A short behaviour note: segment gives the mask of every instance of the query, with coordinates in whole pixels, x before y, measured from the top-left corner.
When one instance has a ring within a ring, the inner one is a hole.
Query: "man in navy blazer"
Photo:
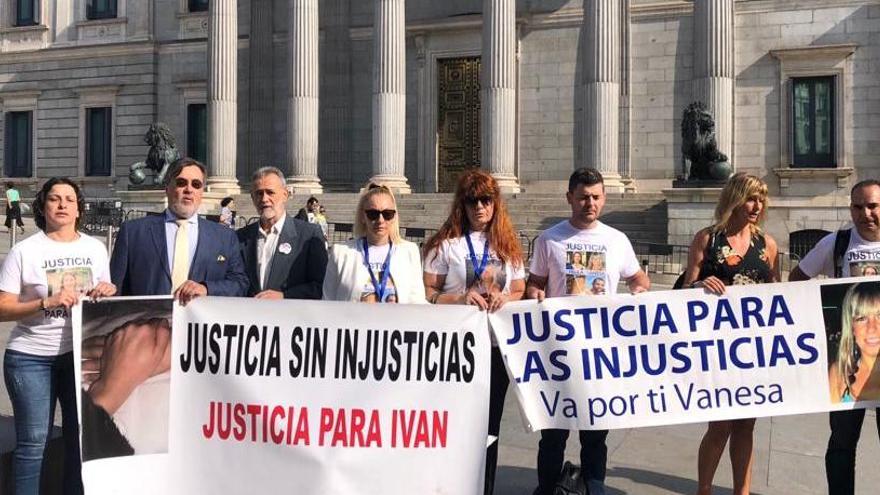
[[[172,294],[183,303],[201,295],[224,296],[244,296],[247,291],[248,281],[235,234],[228,227],[200,218],[198,214],[206,181],[205,166],[192,158],[181,158],[171,165],[166,176],[166,192],[168,207],[160,216],[149,216],[123,223],[118,234],[110,261],[111,277],[121,295],[151,295]]]
[[[275,299],[321,299],[323,283],[328,258],[325,241],[320,227],[286,215],[286,207],[289,196],[283,172],[275,167],[262,167],[253,174],[251,197],[261,219],[237,231],[249,282],[248,295],[258,298]]]

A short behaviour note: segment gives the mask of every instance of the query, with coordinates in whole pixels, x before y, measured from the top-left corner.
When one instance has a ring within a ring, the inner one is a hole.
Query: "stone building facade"
[[[445,191],[464,167],[483,166],[501,179],[507,191],[541,192],[558,189],[574,167],[591,164],[606,173],[613,192],[666,191],[682,169],[680,121],[683,108],[696,99],[707,103],[717,119],[719,145],[737,168],[765,177],[772,189],[777,237],[807,229],[833,229],[845,218],[848,187],[858,179],[878,176],[880,135],[880,3],[876,0],[295,0],[1,0],[0,5],[0,92],[3,175],[28,184],[56,174],[76,177],[94,196],[111,196],[127,187],[128,165],[145,158],[144,132],[152,121],[166,122],[174,131],[181,149],[208,161],[214,191],[235,191],[256,167],[272,163],[287,171],[292,189],[305,192],[354,190],[377,175],[405,192]],[[713,191],[668,191],[671,242],[682,243],[710,214]]]

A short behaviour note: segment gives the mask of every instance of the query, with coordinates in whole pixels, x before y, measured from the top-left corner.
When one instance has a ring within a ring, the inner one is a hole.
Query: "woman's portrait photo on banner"
[[[827,337],[830,401],[835,404],[880,400],[880,368],[878,368],[877,357],[880,352],[880,282],[875,281],[825,285],[821,288],[823,312]]]
[[[46,271],[49,298],[64,289],[69,289],[78,293],[85,293],[92,289],[92,273],[90,268],[86,267],[78,268],[55,269]]]
[[[171,317],[173,299],[130,300],[115,300],[83,303],[82,317],[81,368],[82,419],[82,453],[83,461],[112,457],[164,453],[168,451],[169,403],[171,345]]]

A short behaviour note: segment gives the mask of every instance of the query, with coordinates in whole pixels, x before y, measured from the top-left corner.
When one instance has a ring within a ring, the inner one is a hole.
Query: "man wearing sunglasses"
[[[289,197],[284,174],[279,168],[267,166],[256,170],[252,177],[251,198],[260,217],[259,222],[252,223],[237,232],[249,281],[248,296],[264,299],[321,299],[323,282],[327,263],[327,254],[323,232],[319,226],[287,215],[286,210]]]
[[[199,217],[198,212],[201,205],[206,176],[205,166],[192,158],[181,158],[171,165],[166,176],[165,189],[168,207],[161,215],[154,215],[122,223],[110,261],[111,279],[118,288],[118,295],[151,295],[172,294],[183,303],[202,295],[223,296],[243,296],[247,292],[248,282],[235,233],[222,225]]]

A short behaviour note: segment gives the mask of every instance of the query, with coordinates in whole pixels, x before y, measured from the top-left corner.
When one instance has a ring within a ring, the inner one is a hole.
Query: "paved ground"
[[[658,495],[695,493],[696,453],[705,425],[695,424],[671,427],[618,430],[609,434],[608,494]],[[823,456],[828,433],[827,414],[758,419],[756,428],[753,493],[764,495],[806,495],[826,493]],[[530,495],[536,482],[534,466],[539,435],[526,433],[512,391],[508,396],[502,425],[496,493],[503,495]],[[876,494],[880,485],[880,444],[873,411],[869,411],[864,426],[857,467],[858,495]],[[14,434],[11,424],[11,410],[4,384],[0,384],[0,453],[8,449]],[[725,456],[716,476],[717,494],[731,494],[730,464]],[[0,323],[0,348],[4,348],[12,323]],[[0,258],[8,252],[9,235],[0,232]],[[569,459],[577,463],[576,436],[567,449]]]

